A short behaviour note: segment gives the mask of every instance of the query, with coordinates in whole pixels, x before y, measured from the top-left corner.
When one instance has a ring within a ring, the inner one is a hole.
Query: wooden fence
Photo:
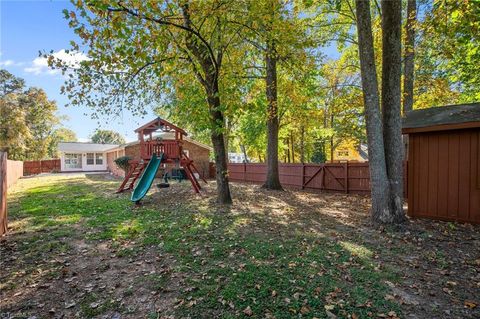
[[[0,152],[0,236],[4,235],[7,231],[8,226],[7,217],[7,152]]]
[[[370,181],[369,166],[368,162],[363,163],[355,162],[347,162],[343,163],[307,164],[295,164],[279,163],[279,169],[280,181],[283,186],[300,189],[304,189],[328,191],[361,194],[368,194],[370,191]],[[240,182],[263,183],[266,178],[266,164],[248,163],[249,164],[242,163],[238,164],[228,163],[230,181]],[[405,165],[404,182],[404,191],[407,195],[406,189],[407,185],[406,180],[406,171],[407,165]]]
[[[60,159],[51,159],[53,160],[48,160],[28,161],[24,161],[23,169],[24,171],[24,176],[38,174],[42,173],[59,172],[61,169],[60,163]]]
[[[7,189],[17,182],[17,180],[23,176],[23,163],[24,162],[20,161],[7,160],[6,172],[7,188]]]

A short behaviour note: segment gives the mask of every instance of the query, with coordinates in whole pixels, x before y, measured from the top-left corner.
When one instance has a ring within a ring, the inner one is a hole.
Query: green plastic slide
[[[151,186],[156,175],[158,169],[163,158],[163,153],[160,153],[158,157],[153,153],[151,159],[144,170],[137,184],[132,193],[131,198],[131,202],[139,202],[147,193]]]

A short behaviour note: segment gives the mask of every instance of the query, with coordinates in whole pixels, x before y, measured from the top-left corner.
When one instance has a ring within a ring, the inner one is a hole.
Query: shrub
[[[121,156],[123,157],[119,157],[116,159],[114,161],[116,165],[127,173],[129,169],[129,162],[132,158],[128,156]]]

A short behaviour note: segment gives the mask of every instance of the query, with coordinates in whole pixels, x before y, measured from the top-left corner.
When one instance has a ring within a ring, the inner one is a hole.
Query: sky
[[[0,0],[0,66],[16,76],[25,79],[27,86],[39,87],[46,91],[49,99],[57,101],[58,115],[68,118],[62,122],[64,126],[74,131],[81,142],[87,141],[96,129],[110,129],[118,132],[124,136],[128,142],[136,140],[134,129],[156,117],[150,109],[145,118],[134,117],[126,110],[120,117],[102,118],[98,120],[91,119],[89,109],[85,107],[67,107],[68,99],[59,92],[64,80],[62,75],[48,68],[45,60],[39,57],[39,51],[55,51],[57,56],[65,55],[63,50],[69,49],[71,40],[77,40],[76,36],[63,17],[62,9],[74,9],[69,1],[55,0],[34,0],[30,1],[18,0]],[[334,57],[338,55],[335,48],[332,46],[324,50],[327,56]],[[83,58],[80,54],[77,58]]]
[[[0,66],[16,76],[25,79],[27,86],[39,87],[46,91],[48,98],[57,102],[58,114],[69,117],[62,124],[75,132],[80,141],[87,141],[94,131],[98,128],[115,130],[125,136],[128,142],[136,140],[134,129],[156,117],[151,110],[145,118],[134,117],[126,111],[121,117],[113,118],[102,118],[98,121],[90,118],[90,112],[88,108],[76,107],[66,107],[68,100],[65,96],[60,94],[60,88],[64,81],[61,74],[53,72],[46,65],[44,60],[38,57],[39,51],[48,51],[52,50],[61,54],[62,50],[68,49],[70,40],[78,38],[68,26],[67,22],[63,17],[62,9],[71,9],[72,5],[67,1],[49,1],[45,0],[29,1],[8,1],[0,0]]]

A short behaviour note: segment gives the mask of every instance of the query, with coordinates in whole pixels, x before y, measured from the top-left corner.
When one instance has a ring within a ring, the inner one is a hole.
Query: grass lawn
[[[253,185],[232,184],[234,206],[221,208],[214,203],[214,183],[210,183],[201,195],[194,194],[187,182],[174,184],[169,189],[153,190],[139,208],[129,202],[129,194],[113,194],[120,181],[104,175],[69,174],[44,176],[20,180],[9,193],[10,234],[0,241],[0,318],[125,318],[419,318],[480,318],[480,227],[430,221],[413,221],[399,229],[380,229],[370,226],[368,218],[369,199],[365,197],[339,194],[314,194],[300,191],[270,192]]]

